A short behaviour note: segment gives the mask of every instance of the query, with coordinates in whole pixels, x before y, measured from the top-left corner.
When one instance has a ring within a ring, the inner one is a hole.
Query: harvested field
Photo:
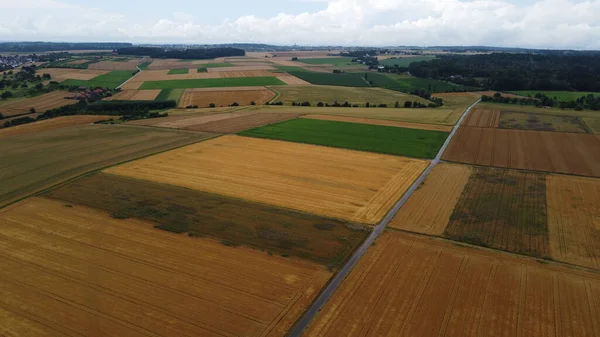
[[[389,227],[415,232],[439,236],[443,234],[449,222],[454,209],[462,194],[464,189],[467,184],[472,173],[472,168],[469,166],[445,163],[439,163],[432,171],[420,187],[415,192],[403,207],[399,211],[389,224]]]
[[[200,131],[215,133],[237,133],[246,130],[292,119],[299,117],[299,115],[289,114],[285,113],[281,114],[275,113],[260,113],[248,114],[246,113],[242,116],[212,121],[188,127],[186,127],[187,130]]]
[[[580,175],[600,177],[600,156],[594,155],[600,153],[600,136],[594,135],[516,130],[507,130],[487,128],[460,127],[444,155],[443,160],[481,165]]]
[[[136,82],[161,81],[205,79],[235,78],[242,77],[272,77],[280,75],[278,74],[264,70],[254,71],[238,71],[216,72],[190,72],[183,74],[169,74],[170,70],[149,70],[141,73],[132,80]]]
[[[13,102],[7,101],[0,104],[0,111],[5,117],[9,117],[28,113],[32,107],[38,112],[45,112],[45,111],[63,106],[77,103],[79,101],[64,98],[72,95],[71,93],[64,91],[54,91],[49,93],[38,96],[32,98],[20,99]]]
[[[503,111],[500,117],[500,122],[499,126],[502,128],[511,129],[534,130],[579,133],[590,133],[581,118],[576,116],[560,116],[537,114]]]
[[[211,114],[192,114],[176,116],[171,115],[163,118],[158,118],[138,120],[128,122],[128,124],[137,125],[160,127],[164,128],[183,129],[198,127],[199,125],[211,122],[224,120],[249,115],[252,113],[242,112],[238,112],[224,113],[216,112]]]
[[[140,87],[140,89],[177,89],[200,88],[206,88],[241,87],[256,86],[279,85],[283,85],[284,83],[275,77],[271,76],[272,77],[246,77],[226,78],[204,79],[182,80],[145,81]],[[171,75],[174,76],[181,76],[179,75]]]
[[[445,232],[446,236],[452,239],[469,243],[537,257],[546,257],[550,255],[549,246],[546,207],[546,190],[545,175],[537,173],[491,168],[475,168],[452,214]]]
[[[275,70],[275,67],[272,65],[249,65],[245,66],[239,66],[217,67],[208,67],[207,69],[209,73],[216,72],[239,72],[254,71]]]
[[[34,198],[0,211],[0,260],[2,264],[0,275],[2,332],[9,335],[116,336],[282,336],[305,310],[332,274],[320,265],[296,259],[287,259],[244,247],[229,247],[209,239],[187,237],[154,229],[151,223],[134,220],[115,219],[103,211],[42,198]]]
[[[174,130],[106,125],[87,125],[4,137],[0,144],[0,179],[2,186],[0,193],[0,206],[90,171],[99,169],[104,167],[198,141],[213,135],[202,133],[194,133]]]
[[[108,173],[189,188],[307,212],[356,222],[376,224],[428,165],[427,161],[308,145],[234,136],[224,136],[218,138],[108,169]]]
[[[483,109],[473,108],[463,121],[461,125],[464,126],[474,127],[493,128],[498,128],[500,121],[500,110],[495,110]]]
[[[135,67],[139,64],[138,58],[132,61],[134,62],[125,62],[103,61],[91,64],[88,67],[88,69],[98,70],[119,71],[129,70],[134,71],[138,68]]]
[[[281,75],[277,76],[278,79],[285,83],[289,85],[299,85],[308,86],[312,85],[312,84],[294,76],[286,74],[287,75]]]
[[[190,236],[212,238],[234,246],[242,245],[273,253],[303,258],[335,268],[345,261],[371,230],[367,227],[298,212],[216,195],[171,185],[156,183],[108,174],[101,173],[80,179],[51,191],[44,195],[72,204],[78,204],[106,211],[116,218],[134,218],[154,223],[156,228],[178,233],[186,233]],[[338,240],[343,236],[346,240]]]
[[[251,105],[252,102],[261,105],[270,100],[275,96],[275,93],[265,88],[255,87],[240,88],[236,88],[220,90],[216,89],[207,90],[187,89],[184,92],[179,104],[180,107],[195,105],[199,107],[208,107],[211,103],[217,106],[229,106],[235,102],[242,106]]]
[[[548,221],[550,242],[550,254],[554,259],[595,269],[600,269],[600,179],[567,176],[561,175],[547,175],[547,182]]]
[[[600,134],[600,118],[582,118],[582,119],[588,128],[590,130],[595,134]]]
[[[127,90],[121,91],[104,100],[138,100],[136,101],[143,100],[155,100],[158,95],[159,95],[162,90],[159,89],[155,90]]]
[[[438,240],[423,238],[397,232],[386,232],[369,250],[315,318],[303,336],[313,337],[342,336],[378,336],[401,337],[434,336],[454,337],[513,336],[541,337],[556,336],[594,337],[599,335],[600,277],[595,273],[588,273],[551,264],[545,265],[526,259],[456,245]]]
[[[78,115],[76,116],[66,116],[43,120],[28,124],[20,125],[8,128],[0,129],[0,137],[12,136],[24,134],[34,133],[74,126],[90,124],[97,121],[110,119],[113,116],[91,115],[92,116],[84,115]]]
[[[406,128],[438,131],[449,132],[452,130],[452,126],[447,126],[428,124],[412,123],[396,121],[382,120],[373,119],[365,118],[347,117],[341,116],[319,115],[306,115],[301,118],[335,121],[354,123],[375,125],[392,126]]]

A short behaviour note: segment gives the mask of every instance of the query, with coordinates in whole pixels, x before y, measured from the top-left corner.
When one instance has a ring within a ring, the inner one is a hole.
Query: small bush
[[[213,103],[210,103],[209,106],[209,108],[214,108],[217,106]]]
[[[234,102],[229,106],[235,107],[239,106],[239,103],[235,102]]]

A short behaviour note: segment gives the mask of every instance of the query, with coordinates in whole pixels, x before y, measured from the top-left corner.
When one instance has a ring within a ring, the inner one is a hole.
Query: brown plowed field
[[[450,218],[445,235],[455,240],[466,242],[539,257],[545,257],[550,256],[546,208],[546,193],[545,174],[492,168],[475,168]]]
[[[404,122],[387,120],[382,120],[365,118],[347,117],[343,116],[323,115],[306,115],[301,117],[303,118],[336,121],[364,124],[378,125],[417,129],[450,132],[453,127],[449,126],[415,123]]]
[[[68,79],[83,80],[90,80],[98,76],[108,73],[108,71],[102,70],[76,69],[58,68],[46,68],[39,71],[42,73],[47,73],[51,75],[52,81],[56,81],[61,82]]]
[[[103,61],[91,64],[88,67],[88,69],[97,70],[106,70],[110,71],[121,70],[128,70],[135,71],[138,64],[140,63],[137,59],[132,62],[121,62],[107,61]]]
[[[376,224],[428,165],[427,161],[399,157],[295,143],[234,136],[224,136],[108,169],[107,173],[120,175],[204,191],[352,221],[371,224]]]
[[[600,148],[600,135],[595,135],[517,130],[508,130],[488,128],[460,127],[443,157],[444,160],[480,165],[572,174],[600,177]]]
[[[471,175],[472,171],[470,166],[445,163],[441,163],[436,166],[428,177],[424,182],[415,192],[408,201],[399,211],[389,224],[389,227],[433,235],[442,235],[450,221],[450,217]]]
[[[32,107],[38,112],[44,112],[48,110],[68,105],[76,104],[79,101],[64,98],[72,95],[71,93],[64,91],[54,91],[40,96],[24,99],[20,99],[14,102],[8,101],[5,103],[0,104],[0,112],[6,117],[27,113]]]
[[[528,260],[476,249],[458,247],[453,244],[389,231],[379,238],[321,310],[303,335],[308,337],[347,336],[415,337],[420,336],[464,337],[499,336],[511,337],[518,336],[536,337],[559,336],[594,337],[600,335],[600,277],[594,273],[586,273],[554,265],[544,265]]]
[[[37,122],[12,127],[8,128],[0,129],[0,137],[11,136],[34,133],[74,126],[90,124],[94,122],[114,118],[113,116],[91,115],[92,116],[84,115],[79,115],[77,116],[64,116],[46,120],[36,121]]]
[[[299,117],[299,114],[281,113],[258,113],[254,114],[249,114],[237,117],[204,123],[197,125],[184,128],[188,130],[216,133],[237,133],[246,130],[295,118]]]
[[[179,102],[179,107],[184,107],[192,105],[196,105],[201,108],[204,107],[208,107],[212,102],[216,106],[229,106],[235,102],[242,106],[246,106],[251,104],[251,102],[255,102],[255,104],[261,105],[270,100],[275,96],[275,93],[265,88],[254,88],[250,89],[246,88],[242,88],[241,90],[221,89],[214,89],[210,91],[205,90],[199,91],[192,89],[186,89],[184,92],[182,97]]]
[[[203,124],[211,122],[224,120],[249,115],[253,113],[241,112],[235,112],[231,113],[222,113],[209,115],[175,116],[171,116],[164,118],[159,118],[139,120],[129,122],[128,124],[168,128],[181,129],[187,129],[197,127]]]
[[[462,126],[476,127],[489,128],[494,128],[498,127],[500,120],[500,110],[476,109],[472,109],[468,116],[463,120]]]
[[[555,259],[600,270],[600,179],[554,175],[548,175],[547,182],[548,219],[550,242],[550,254]]]
[[[0,307],[10,313],[10,318],[0,314],[0,325],[3,333],[13,328],[33,334],[23,326],[39,329],[33,335],[76,336],[283,336],[332,275],[320,265],[295,259],[286,259],[243,247],[232,248],[208,239],[192,238],[155,229],[148,222],[115,219],[106,213],[89,208],[41,198],[35,198],[0,211],[0,293]]]
[[[160,94],[161,90],[157,89],[158,90],[124,90],[119,92],[115,94],[111,97],[104,99],[107,100],[153,100]]]

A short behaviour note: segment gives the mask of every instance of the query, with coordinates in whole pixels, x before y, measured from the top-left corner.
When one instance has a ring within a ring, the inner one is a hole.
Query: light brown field
[[[427,166],[427,161],[399,157],[295,143],[234,136],[225,136],[115,167],[105,172],[205,191],[342,219],[371,224],[376,224]]]
[[[161,92],[160,88],[155,90],[124,90],[117,93],[110,97],[104,100],[154,100]]]
[[[59,68],[47,68],[40,71],[42,73],[47,73],[51,75],[52,81],[56,81],[61,82],[68,79],[83,80],[90,80],[98,76],[108,73],[108,71],[104,70],[75,69]]]
[[[88,69],[103,70],[113,71],[118,70],[129,70],[134,71],[138,68],[135,67],[139,64],[139,59],[134,59],[133,61],[123,62],[107,61],[103,61],[91,64],[88,67]]]
[[[415,192],[408,201],[399,211],[389,224],[389,227],[433,235],[442,235],[448,224],[453,211],[470,177],[472,170],[470,166],[445,163],[441,163],[436,166],[428,177],[424,182]]]
[[[287,74],[283,75],[278,75],[277,78],[285,83],[289,85],[312,85],[312,84],[297,77]]]
[[[205,123],[198,125],[187,127],[187,130],[199,131],[222,134],[227,133],[236,133],[247,130],[292,119],[299,117],[299,115],[284,113],[250,113],[242,116]]]
[[[463,121],[461,125],[463,126],[476,127],[481,127],[498,128],[500,121],[500,110],[493,110],[473,108],[469,113]]]
[[[600,270],[600,179],[567,176],[561,175],[547,175],[547,185],[548,222],[550,243],[550,253],[553,258],[559,260]]]
[[[269,70],[273,70],[276,68],[271,65],[250,65],[246,66],[222,67],[207,68],[208,73],[219,72],[230,72],[235,71],[233,72],[254,71]]]
[[[11,136],[38,132],[63,128],[73,126],[89,124],[98,121],[110,119],[112,116],[94,115],[90,116],[86,115],[80,115],[76,116],[64,116],[46,120],[38,121],[31,123],[8,128],[0,129],[0,137],[5,136]]]
[[[534,337],[561,336],[591,337],[600,335],[600,275],[552,265],[543,265],[535,261],[477,249],[459,247],[450,243],[397,232],[386,232],[369,250],[319,313],[303,336],[375,336],[406,337],[427,336],[460,337],[503,336],[507,337],[520,336]]]
[[[290,58],[294,57],[305,58],[326,58],[328,54],[333,53],[339,53],[339,51],[293,51],[289,52],[271,52],[272,57],[277,58]],[[336,57],[335,55],[330,57]]]
[[[449,126],[405,122],[386,120],[364,118],[350,117],[341,116],[325,115],[306,115],[301,117],[303,118],[325,120],[346,122],[364,124],[378,125],[417,129],[450,132],[453,127]]]
[[[109,214],[90,208],[42,198],[34,198],[0,211],[0,260],[3,267],[0,271],[1,306],[0,331],[3,335],[34,336],[50,335],[109,336],[283,336],[332,275],[320,265],[295,259],[287,259],[244,247],[233,248],[208,239],[192,238],[154,229],[152,223],[112,218]]]
[[[203,73],[191,72],[187,74],[182,74],[168,75],[168,70],[148,70],[140,73],[123,86],[123,90],[134,90],[139,88],[143,82],[148,81],[178,80],[195,79],[227,78],[250,77],[271,77],[279,75],[265,70],[243,71],[211,72]]]
[[[177,116],[171,116],[163,118],[145,119],[128,122],[127,124],[159,127],[167,128],[184,129],[215,121],[223,120],[248,115],[253,113],[241,112],[233,112],[231,113],[198,114],[193,114]]]
[[[274,92],[265,88],[255,87],[242,87],[237,90],[227,89],[207,88],[213,90],[204,90],[186,89],[183,94],[179,102],[179,107],[184,107],[192,105],[196,105],[199,107],[208,107],[211,103],[217,106],[229,106],[235,102],[242,106],[246,106],[251,104],[251,102],[261,105],[270,100],[275,96]]]
[[[216,58],[218,59],[198,60],[191,60],[181,63],[179,59],[154,59],[152,63],[148,67],[149,69],[154,70],[168,70],[173,69],[192,68],[196,68],[201,67],[198,65],[213,63],[225,63],[224,58]]]
[[[6,103],[0,104],[0,112],[6,117],[8,117],[27,113],[32,107],[39,113],[52,109],[67,105],[75,104],[79,101],[63,98],[73,95],[65,91],[54,91],[40,96],[24,99],[20,99],[14,102],[8,101]]]

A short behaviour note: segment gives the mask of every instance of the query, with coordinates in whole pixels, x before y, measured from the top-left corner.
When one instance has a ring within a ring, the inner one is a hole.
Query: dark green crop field
[[[448,136],[448,132],[421,130],[387,126],[307,119],[296,119],[241,132],[240,135],[261,138],[281,140],[349,149],[422,158],[434,158]]]
[[[76,86],[93,87],[91,88],[98,87],[109,88],[113,89],[120,85],[126,81],[133,76],[133,72],[128,70],[126,71],[112,71],[106,74],[98,76],[90,80],[76,80],[70,79],[63,82],[60,84],[67,85]]]
[[[168,75],[189,74],[189,69],[185,68],[186,69],[173,69],[169,70]]]

